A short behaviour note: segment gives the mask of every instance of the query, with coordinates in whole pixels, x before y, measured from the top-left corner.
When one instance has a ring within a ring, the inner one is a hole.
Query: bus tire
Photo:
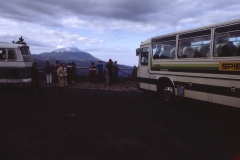
[[[161,98],[163,101],[165,103],[169,105],[172,105],[174,103],[175,99],[175,94],[173,84],[172,86],[169,82],[169,84],[167,84],[162,87],[161,94]]]
[[[174,95],[173,88],[170,86],[164,86],[162,92],[162,97],[165,102],[172,102],[174,99]]]

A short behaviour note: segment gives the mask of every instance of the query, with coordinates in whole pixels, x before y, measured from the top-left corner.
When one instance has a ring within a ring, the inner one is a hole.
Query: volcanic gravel
[[[44,94],[43,98],[35,91],[31,97],[27,96],[27,88],[19,88],[11,87],[9,88],[0,88],[0,155],[0,159],[50,159],[87,160],[108,159],[112,160],[119,159],[146,159],[177,160],[181,159],[188,160],[219,160],[223,159],[230,160],[238,160],[240,157],[240,131],[239,127],[240,121],[240,109],[236,108],[211,104],[197,101],[182,99],[178,99],[176,103],[171,106],[165,104],[158,100],[158,96],[146,93],[129,91],[120,91],[66,88],[63,92],[58,92],[58,88],[43,88]]]

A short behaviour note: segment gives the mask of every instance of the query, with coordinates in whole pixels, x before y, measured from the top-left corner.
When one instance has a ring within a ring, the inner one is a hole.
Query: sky
[[[188,29],[199,27],[216,23],[239,19],[240,17],[240,0],[171,0],[173,1],[165,0],[40,0],[1,0],[0,11],[0,42],[8,42],[17,41],[21,35],[29,46],[32,54],[39,54],[45,52],[50,52],[56,49],[66,47],[76,47],[91,54],[95,57],[107,62],[110,58],[114,61],[118,61],[118,64],[131,65],[129,66],[138,65],[138,59],[135,54],[136,48],[139,48],[141,42],[155,36]]]

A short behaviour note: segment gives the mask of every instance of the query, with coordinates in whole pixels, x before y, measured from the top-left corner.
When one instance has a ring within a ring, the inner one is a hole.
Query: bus
[[[240,19],[231,21],[207,26],[153,37],[140,43],[140,48],[136,48],[136,54],[139,59],[137,78],[139,89],[143,91],[151,91],[156,92],[163,101],[167,103],[171,103],[175,101],[176,97],[184,97],[219,104],[240,108]]]
[[[0,84],[29,84],[31,81],[31,68],[33,60],[31,56],[31,52],[30,52],[29,48],[24,41],[25,40],[21,38],[23,37],[19,38],[19,41],[11,43],[0,42]]]

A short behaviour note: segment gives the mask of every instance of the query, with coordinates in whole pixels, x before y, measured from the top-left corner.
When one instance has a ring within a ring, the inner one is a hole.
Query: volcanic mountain
[[[86,52],[82,51],[75,47],[66,47],[68,48],[63,48],[57,49],[51,52],[48,52],[42,53],[38,55],[34,54],[32,55],[35,62],[36,61],[38,63],[38,67],[41,68],[43,68],[47,60],[51,63],[50,64],[54,65],[56,61],[59,61],[61,63],[65,63],[74,62],[77,66],[78,67],[89,67],[92,61],[93,62],[95,63],[95,66],[99,60],[99,59]],[[119,68],[130,68],[130,66],[120,65],[119,63]],[[121,73],[119,73],[119,76],[126,76],[126,74],[121,75]],[[106,62],[104,61],[102,61],[102,62],[105,67]]]
[[[74,62],[79,66],[84,67],[89,66],[91,62],[95,62],[95,64],[100,60],[96,58],[90,54],[86,52],[82,51],[75,47],[66,47],[68,48],[63,48],[57,49],[51,52],[40,53],[39,55],[32,55],[35,61],[37,61],[39,65],[39,67],[43,67],[47,59],[51,64],[53,64],[57,61],[65,63]]]
[[[99,60],[90,54],[86,52],[82,51],[75,47],[66,47],[68,48],[63,48],[57,49],[49,53],[49,52],[42,53],[37,56],[38,58],[45,59],[52,59],[67,60],[71,59],[71,60],[75,59],[76,60],[95,60],[93,61]]]

